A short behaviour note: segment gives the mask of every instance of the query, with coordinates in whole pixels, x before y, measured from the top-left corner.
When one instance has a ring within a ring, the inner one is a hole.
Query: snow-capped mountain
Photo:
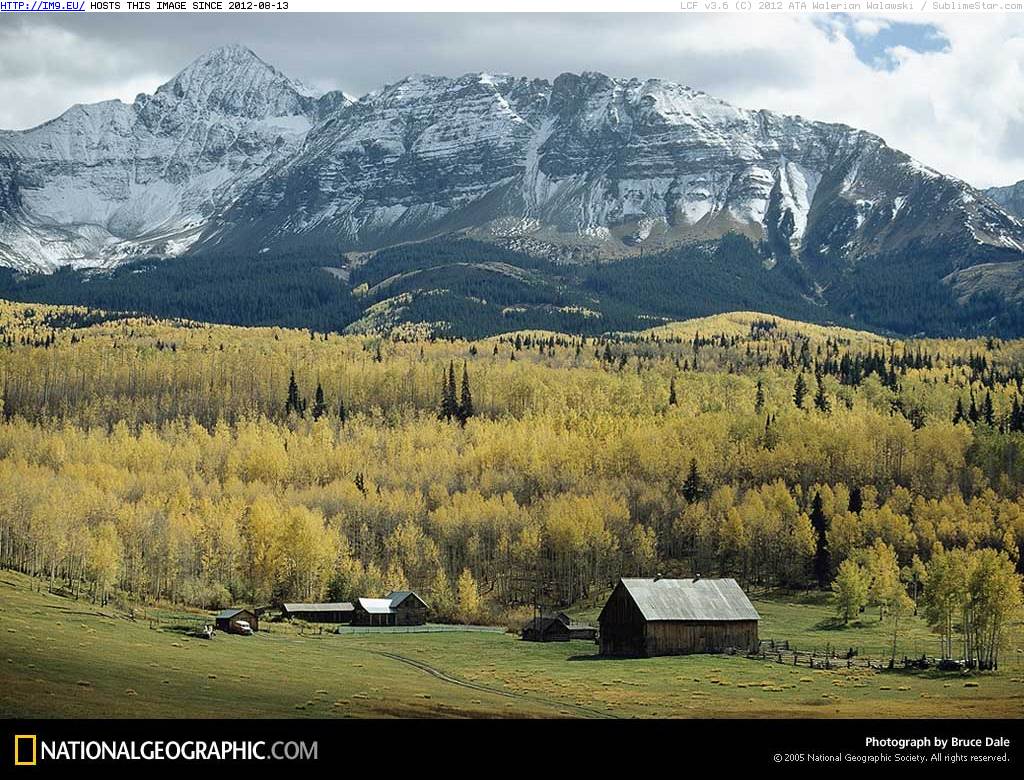
[[[316,99],[244,47],[231,46],[208,53],[154,93],[127,105],[116,101],[75,108],[32,131],[0,133],[0,263],[44,271],[61,264],[105,265],[143,254],[281,251],[316,245],[339,250],[368,250],[455,232],[557,257],[621,257],[738,231],[762,243],[767,263],[794,256],[808,269],[848,267],[859,260],[912,250],[942,253],[940,277],[978,263],[1020,260],[1024,251],[1024,226],[964,183],[927,168],[868,132],[764,111],[743,110],[691,88],[660,80],[617,80],[597,73],[564,74],[552,81],[474,73],[457,78],[411,76],[354,101],[337,92]]]
[[[56,119],[28,131],[0,133],[0,263],[28,270],[51,270],[60,265],[105,265],[148,253],[179,255],[193,246],[212,217],[220,213],[238,194],[296,151],[324,108],[334,109],[348,101],[333,95],[317,100],[303,92],[302,88],[242,46],[226,46],[207,53],[151,95],[140,94],[131,105],[114,100],[92,105],[76,105]]]
[[[228,213],[216,240],[271,245],[313,235],[347,248],[367,249],[459,230],[477,237],[512,239],[523,248],[613,257],[739,231],[764,242],[774,256],[853,257],[900,248],[914,241],[1014,252],[1024,248],[1022,227],[963,183],[928,169],[871,134],[844,126],[737,108],[693,89],[658,80],[615,80],[600,74],[561,74],[554,82],[473,73],[456,79],[413,76],[367,96],[312,129],[300,151],[242,195]]]

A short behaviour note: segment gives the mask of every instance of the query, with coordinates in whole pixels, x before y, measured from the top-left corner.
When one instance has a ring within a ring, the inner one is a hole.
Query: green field
[[[142,618],[132,621],[110,609],[33,589],[31,579],[6,571],[0,575],[0,717],[784,717],[1019,717],[1024,715],[1024,661],[1017,641],[1000,672],[968,676],[922,673],[810,670],[736,657],[702,656],[628,660],[599,659],[591,642],[528,644],[508,634],[477,632],[343,635],[299,633],[292,625],[272,623],[252,639],[218,633],[213,642],[187,637],[178,626],[197,616],[159,611],[159,628]],[[878,657],[884,652],[885,632],[869,615],[864,625],[836,627],[823,595],[801,598],[758,600],[763,636],[788,638],[800,649],[855,646]],[[904,636],[900,651],[910,653],[935,643],[925,627],[914,622]]]

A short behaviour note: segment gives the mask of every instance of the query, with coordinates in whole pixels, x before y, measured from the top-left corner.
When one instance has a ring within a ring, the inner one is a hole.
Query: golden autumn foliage
[[[814,495],[821,495],[833,571],[855,551],[883,541],[905,566],[938,548],[992,547],[1014,555],[1024,534],[1024,435],[1010,425],[1024,353],[1020,342],[946,341],[890,342],[873,335],[738,314],[602,340],[557,334],[515,334],[479,342],[413,341],[117,317],[80,309],[0,303],[0,562],[100,599],[121,593],[209,606],[238,601],[344,599],[412,586],[435,603],[438,614],[468,619],[544,597],[568,604],[624,575],[698,572],[736,576],[749,583],[807,585],[817,538],[808,515]],[[440,393],[447,366],[467,365],[475,414],[462,425],[437,419]],[[804,371],[813,394],[816,369],[829,400],[828,413],[791,401],[796,377]],[[319,384],[326,413],[285,411],[291,375],[309,411]],[[957,400],[980,408],[988,395],[994,421],[952,421]],[[691,462],[697,463],[701,492],[692,502],[683,493]],[[882,367],[850,378],[840,366],[855,360]],[[855,487],[864,506],[850,509]]]

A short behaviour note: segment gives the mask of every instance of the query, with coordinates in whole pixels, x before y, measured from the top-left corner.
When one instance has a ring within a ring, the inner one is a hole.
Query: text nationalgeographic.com
[[[37,749],[34,738],[22,735],[15,739],[15,756],[30,754],[35,761],[183,761],[257,760],[282,761],[315,761],[318,757],[318,742],[246,740],[141,740],[39,740]],[[29,763],[21,759],[18,764]]]

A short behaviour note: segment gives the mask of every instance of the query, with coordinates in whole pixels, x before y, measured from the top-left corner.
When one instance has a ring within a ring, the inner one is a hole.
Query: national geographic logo
[[[38,740],[36,735],[14,734],[14,766],[36,766],[39,761],[217,761],[240,760],[278,761],[318,761],[318,742],[247,740],[68,740]]]
[[[37,762],[37,739],[36,735],[14,735],[14,766],[35,766]]]

